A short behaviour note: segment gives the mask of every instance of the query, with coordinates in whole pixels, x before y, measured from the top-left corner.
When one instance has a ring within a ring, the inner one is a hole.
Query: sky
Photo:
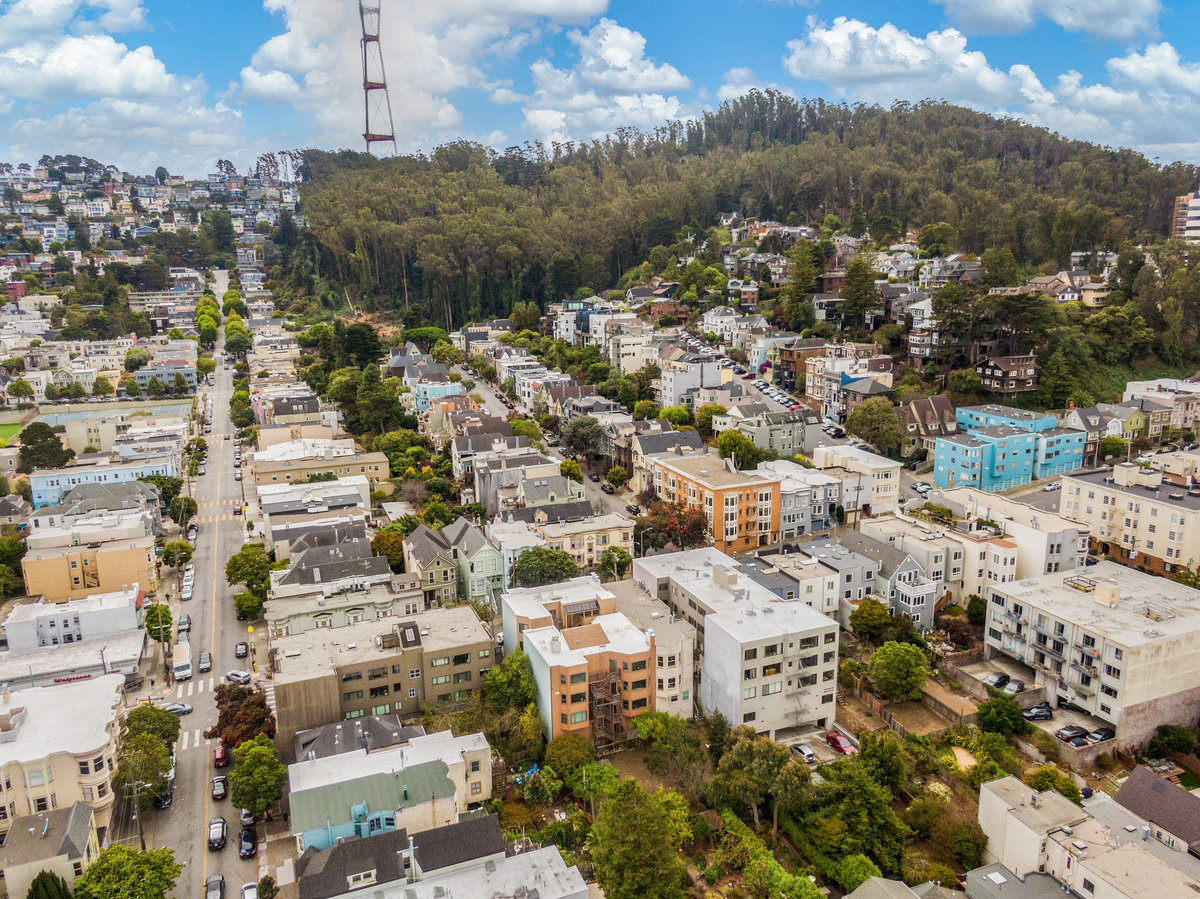
[[[668,120],[698,116],[755,86],[844,103],[942,100],[1040,125],[1069,137],[1135,149],[1160,162],[1200,160],[1200,2],[1190,0],[724,0],[368,0],[381,5],[381,47],[399,152],[425,151],[461,138],[502,149],[528,141],[592,140],[625,125],[648,129]],[[358,0],[0,0],[0,162],[34,162],[43,154],[76,153],[143,174],[163,165],[174,173],[200,177],[224,157],[245,171],[262,152],[303,147],[363,149],[363,109]]]

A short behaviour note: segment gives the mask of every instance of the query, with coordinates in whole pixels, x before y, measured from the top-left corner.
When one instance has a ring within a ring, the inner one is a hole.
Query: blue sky
[[[668,119],[695,116],[750,88],[771,86],[794,94],[852,103],[935,98],[1024,119],[1072,137],[1138,149],[1154,159],[1200,161],[1200,4],[1190,0],[911,0],[907,2],[793,0],[377,0],[383,4],[383,47],[399,149],[405,153],[463,137],[501,148],[528,140],[589,140],[624,125],[648,128]],[[80,153],[139,172],[160,166],[189,175],[204,174],[222,156],[244,168],[264,151],[306,146],[362,148],[358,0],[0,0],[0,161],[34,161],[44,153]]]

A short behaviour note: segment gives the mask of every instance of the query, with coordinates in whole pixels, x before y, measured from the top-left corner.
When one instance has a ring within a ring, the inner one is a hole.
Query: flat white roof
[[[408,744],[370,752],[361,749],[317,759],[299,761],[288,767],[289,791],[295,793],[383,773],[394,773],[405,768],[440,760],[449,766],[461,761],[463,753],[478,750],[490,752],[489,744],[482,732],[455,737],[451,731],[442,731],[413,738]]]
[[[1053,512],[1041,509],[995,493],[988,493],[971,487],[960,487],[943,490],[935,488],[930,495],[931,499],[940,497],[965,507],[967,512],[981,518],[1010,520],[1020,525],[1051,533],[1068,530],[1076,530],[1085,535],[1091,529],[1085,524],[1075,522]]]
[[[71,616],[87,612],[109,609],[123,609],[135,602],[140,589],[138,582],[134,582],[129,588],[107,593],[95,594],[61,603],[48,603],[43,600],[35,603],[22,603],[15,606],[4,621],[5,626],[22,621],[35,620],[48,615],[56,617]]]
[[[124,675],[112,674],[68,684],[27,688],[14,691],[0,699],[0,715],[24,708],[24,718],[13,729],[0,733],[0,767],[12,761],[23,764],[37,761],[59,752],[82,754],[92,752],[109,743],[108,729],[116,717],[124,684]]]
[[[613,594],[601,585],[598,576],[592,574],[556,584],[530,588],[515,588],[504,593],[501,597],[502,604],[506,605],[517,615],[529,618],[541,617],[546,614],[545,608],[548,603],[560,601],[564,604],[592,599],[613,598]]]
[[[538,526],[547,537],[565,537],[573,534],[615,529],[625,527],[632,529],[634,522],[631,518],[615,513],[608,513],[574,521],[550,522]]]
[[[347,487],[354,488],[368,485],[368,479],[363,475],[348,475],[331,481],[307,483],[273,483],[261,485],[256,488],[260,499],[277,499],[293,495],[300,496],[310,495],[323,496],[327,494],[336,495],[345,492]]]
[[[255,463],[275,463],[311,459],[335,458],[353,455],[357,452],[352,439],[308,438],[302,438],[281,443],[253,452]]]
[[[1200,631],[1200,591],[1170,580],[1141,572],[1107,560],[1081,570],[1064,571],[994,586],[993,590],[1045,612],[1055,618],[1071,622],[1093,633],[1106,636],[1126,646],[1138,646],[1183,637]],[[1092,585],[1090,591],[1071,586],[1067,581],[1086,587]]]
[[[27,682],[31,676],[36,678],[60,673],[65,676],[105,665],[111,670],[137,661],[141,656],[146,634],[141,628],[105,634],[101,637],[74,643],[0,652],[0,683]]]
[[[584,664],[588,656],[605,650],[623,654],[632,654],[648,651],[650,646],[649,637],[622,613],[617,612],[598,616],[584,627],[598,626],[604,630],[606,641],[574,648],[569,647],[567,638],[554,626],[529,629],[524,632],[524,645],[527,651],[534,651],[550,665],[574,666]],[[557,649],[554,643],[556,636],[558,640]]]

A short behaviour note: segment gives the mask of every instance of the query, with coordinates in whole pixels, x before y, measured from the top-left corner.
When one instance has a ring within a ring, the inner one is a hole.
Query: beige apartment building
[[[93,594],[119,591],[133,583],[140,583],[149,595],[158,591],[158,575],[155,560],[155,542],[153,536],[148,535],[85,545],[55,546],[30,549],[21,561],[27,594],[42,595],[50,602],[62,602],[86,597]]]
[[[365,452],[355,447],[352,440],[326,440],[305,438],[272,445],[254,452],[252,462],[256,485],[296,482],[304,482],[312,475],[332,475],[338,478],[360,475],[367,477],[373,491],[390,478],[390,467],[385,453]]]
[[[452,707],[468,700],[493,664],[494,640],[469,606],[425,611],[408,618],[386,617],[273,638],[270,656],[275,676],[276,714],[281,745],[290,746],[295,733],[337,721],[393,713],[412,716],[428,705]]]
[[[124,676],[112,674],[66,684],[28,688],[4,694],[0,702],[0,788],[0,844],[17,817],[70,807],[78,801],[92,808],[101,843],[105,843],[115,798],[112,781],[115,772]]]
[[[1122,462],[1114,467],[1063,475],[1061,514],[1090,528],[1091,548],[1098,555],[1111,557],[1131,566],[1168,575],[1183,568],[1195,569],[1200,560],[1200,489],[1163,481],[1163,472]]]
[[[633,555],[633,520],[615,513],[608,513],[574,521],[564,521],[548,522],[534,527],[546,541],[548,548],[566,551],[582,571],[593,568],[609,548],[618,547]]]

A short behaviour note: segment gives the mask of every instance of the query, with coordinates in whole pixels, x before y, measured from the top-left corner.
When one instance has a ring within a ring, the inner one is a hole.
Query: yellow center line
[[[216,515],[214,523],[213,538],[213,572],[210,635],[210,654],[213,660],[213,669],[210,673],[215,684],[217,675],[216,668],[215,635],[217,613],[217,599],[218,583],[220,515]],[[207,827],[212,797],[210,787],[204,787],[204,812],[203,819],[206,845],[203,851],[201,885],[206,881],[208,852],[207,845]],[[204,748],[204,774],[203,781],[210,781],[208,774],[208,758],[207,747]],[[217,502],[219,507],[221,479],[220,474],[221,468],[219,464],[216,473],[218,479]],[[219,442],[223,451],[224,431],[221,431]],[[216,412],[216,399],[214,390],[214,417]]]

